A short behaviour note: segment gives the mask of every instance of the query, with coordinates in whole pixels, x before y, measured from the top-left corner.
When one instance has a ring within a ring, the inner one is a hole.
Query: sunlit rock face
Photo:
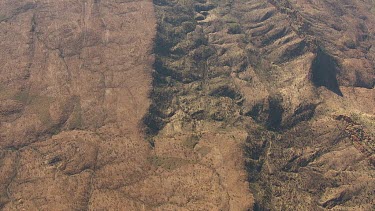
[[[0,208],[4,210],[316,210],[373,210],[375,168],[375,95],[374,91],[375,73],[375,2],[370,0],[325,1],[321,0],[61,0],[1,0],[0,5]]]

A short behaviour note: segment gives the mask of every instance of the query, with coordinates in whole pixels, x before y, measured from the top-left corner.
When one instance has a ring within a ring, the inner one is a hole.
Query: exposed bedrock
[[[374,0],[350,0],[345,1],[305,0],[73,0],[2,0],[0,4],[0,209],[7,210],[295,210],[374,210],[375,95],[374,91],[375,31]]]

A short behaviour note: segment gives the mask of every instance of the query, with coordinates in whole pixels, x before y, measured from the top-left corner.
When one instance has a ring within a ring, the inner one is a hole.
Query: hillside
[[[130,0],[0,0],[0,209],[5,210],[312,210],[374,210],[375,181],[375,48],[375,2],[370,0]]]

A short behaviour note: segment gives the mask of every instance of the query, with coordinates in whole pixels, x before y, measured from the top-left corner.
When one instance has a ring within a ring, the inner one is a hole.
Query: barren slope
[[[168,1],[154,1],[159,24],[155,50],[156,56],[154,80],[153,101],[149,114],[145,119],[151,144],[155,145],[156,152],[164,152],[168,149],[185,144],[180,135],[190,134],[189,142],[194,146],[192,152],[200,155],[207,136],[212,131],[222,137],[229,133],[244,146],[250,189],[255,198],[254,210],[323,210],[327,209],[350,210],[372,210],[374,202],[374,80],[373,45],[375,41],[373,28],[375,18],[371,10],[373,3],[360,1],[331,2],[325,1],[242,1],[238,0],[224,1]],[[227,138],[224,145],[218,137],[212,137],[214,143],[224,149],[233,146],[232,138]]]
[[[1,56],[0,121],[0,207],[5,210],[125,210],[226,209],[238,207],[251,207],[252,198],[249,192],[240,149],[235,138],[233,147],[221,149],[211,141],[213,136],[224,140],[230,135],[221,136],[211,131],[206,135],[207,143],[201,143],[204,156],[185,154],[173,144],[174,137],[164,140],[165,148],[152,148],[143,135],[142,120],[150,106],[148,97],[152,89],[153,41],[157,30],[152,1],[73,1],[0,1]],[[176,138],[187,141],[191,138],[190,133]],[[186,148],[195,147],[186,141]],[[224,159],[232,162],[223,164]]]
[[[146,175],[150,169],[147,159],[149,148],[138,128],[138,124],[149,106],[148,93],[150,88],[153,59],[152,52],[152,40],[155,34],[155,20],[153,14],[152,1],[76,1],[72,0],[56,1],[25,1],[0,0],[1,67],[0,110],[0,147],[1,151],[0,204],[3,210],[77,210],[109,208],[134,207],[141,204],[117,192],[117,188],[136,182]]]
[[[0,209],[7,210],[279,210],[373,210],[375,182],[375,94],[374,90],[375,76],[375,20],[373,0],[328,1],[324,0],[58,0],[0,0]]]

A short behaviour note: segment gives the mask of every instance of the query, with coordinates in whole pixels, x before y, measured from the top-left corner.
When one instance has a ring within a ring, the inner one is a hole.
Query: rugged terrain
[[[375,191],[375,91],[375,2],[370,0],[130,0],[0,0],[0,209],[7,210],[301,210],[374,210]]]

